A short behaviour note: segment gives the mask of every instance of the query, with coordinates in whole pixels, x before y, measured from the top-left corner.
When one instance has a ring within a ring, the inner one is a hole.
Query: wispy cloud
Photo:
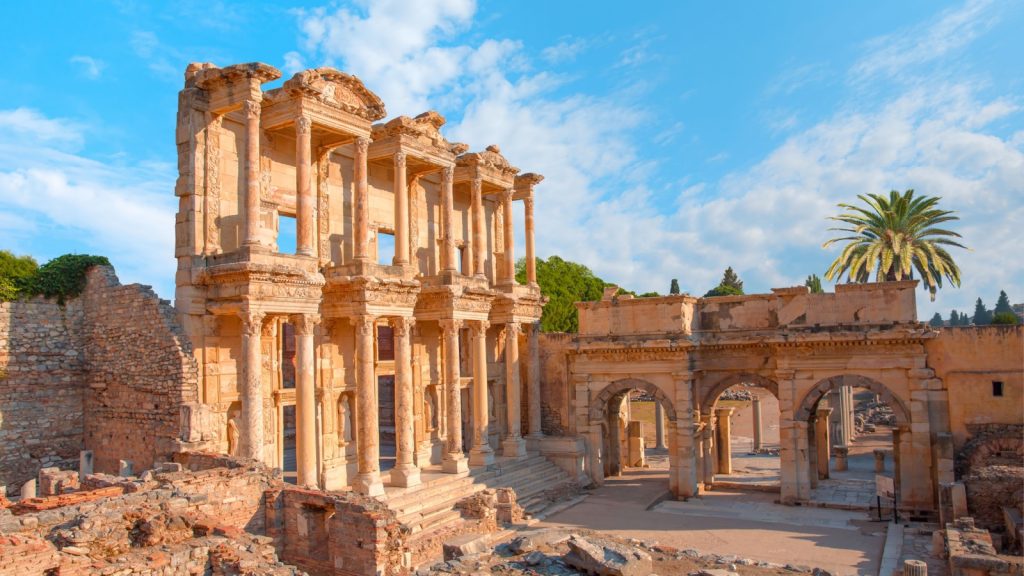
[[[148,68],[156,75],[166,80],[176,81],[181,79],[187,59],[181,52],[162,43],[154,32],[143,30],[132,32],[130,42],[131,46],[136,55],[147,63]]]
[[[959,8],[945,10],[932,19],[896,32],[871,39],[865,44],[866,54],[850,68],[849,77],[853,83],[864,83],[880,78],[900,78],[909,69],[949,57],[953,52],[968,45],[996,24],[997,20],[992,0],[970,0]]]
[[[569,38],[562,41],[555,45],[549,46],[545,48],[541,51],[541,57],[549,63],[556,64],[573,61],[579,54],[585,50],[587,43],[585,40],[577,38]]]
[[[94,80],[98,79],[106,65],[103,61],[88,56],[80,55],[75,55],[70,58],[69,62],[78,66],[82,75],[89,79]]]

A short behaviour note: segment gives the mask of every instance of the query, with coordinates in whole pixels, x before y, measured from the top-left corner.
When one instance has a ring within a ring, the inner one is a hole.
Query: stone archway
[[[658,386],[648,381],[634,378],[628,378],[614,381],[607,385],[591,402],[589,410],[589,417],[591,421],[598,421],[603,419],[609,401],[614,397],[624,392],[635,389],[644,391],[648,393],[663,406],[666,412],[666,418],[671,422],[675,422],[676,414],[672,401]]]
[[[777,489],[780,484],[777,467],[780,460],[777,451],[774,455],[763,452],[765,446],[761,399],[755,395],[746,416],[741,417],[742,407],[719,408],[719,398],[729,389],[735,386],[749,384],[762,388],[772,395],[777,403],[779,396],[779,385],[775,380],[754,372],[728,372],[709,385],[704,383],[700,388],[701,400],[699,408],[702,419],[710,430],[703,440],[709,446],[702,446],[700,453],[700,476],[706,490],[714,485],[716,474],[724,475],[720,480],[735,489],[755,488],[759,490]],[[733,439],[733,418],[745,418],[744,422],[750,427],[749,434],[750,448],[742,450],[743,460],[735,460]],[[777,404],[773,408],[772,420],[777,424],[779,412]],[[740,481],[727,477],[734,474],[747,477]],[[779,438],[775,437],[772,441],[776,446]]]
[[[732,373],[722,378],[709,388],[701,399],[700,408],[710,410],[717,401],[717,399],[724,391],[733,386],[738,384],[751,383],[766,389],[777,399],[779,396],[779,388],[778,383],[771,379],[755,373],[748,372]]]
[[[876,380],[863,376],[854,374],[852,375],[837,375],[821,380],[805,394],[802,401],[794,412],[794,420],[804,422],[810,421],[814,413],[814,409],[826,394],[837,387],[845,385],[867,389],[879,396],[881,400],[892,407],[899,427],[910,426],[910,413],[903,401],[891,392],[889,388]]]

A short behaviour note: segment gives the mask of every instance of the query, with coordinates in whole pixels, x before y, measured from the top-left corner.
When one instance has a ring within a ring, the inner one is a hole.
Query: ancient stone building
[[[176,303],[199,366],[200,422],[212,422],[222,450],[284,468],[293,433],[298,483],[332,490],[350,486],[366,494],[382,494],[384,484],[407,487],[420,483],[420,469],[436,464],[453,473],[492,462],[494,455],[524,456],[528,440],[540,440],[537,324],[542,302],[534,271],[533,197],[540,175],[522,174],[503,157],[497,145],[468,154],[466,145],[448,142],[439,131],[446,120],[434,111],[381,123],[385,104],[354,76],[328,68],[301,71],[275,89],[263,91],[261,84],[280,78],[280,71],[259,63],[220,68],[206,63],[189,66],[179,102],[177,141],[181,171],[175,191],[180,201],[176,228],[178,269]],[[514,212],[521,201],[525,211],[526,284],[516,282]],[[381,474],[382,447],[395,466]]]

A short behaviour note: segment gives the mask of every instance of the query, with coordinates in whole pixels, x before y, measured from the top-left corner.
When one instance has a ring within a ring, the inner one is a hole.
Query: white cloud
[[[288,74],[294,74],[303,70],[306,68],[301,54],[296,51],[289,51],[284,56],[284,71]]]
[[[587,43],[583,39],[576,38],[564,40],[555,45],[549,46],[543,49],[540,56],[546,61],[552,64],[556,64],[573,61],[586,47]]]
[[[41,262],[66,252],[89,251],[109,257],[123,281],[154,283],[163,297],[173,297],[175,199],[173,195],[173,167],[165,164],[142,163],[126,166],[86,158],[58,147],[67,141],[80,142],[84,131],[67,120],[48,118],[32,109],[0,110],[0,244],[34,254]],[[9,226],[4,223],[15,214],[19,226]]]
[[[103,61],[88,56],[80,55],[76,55],[70,58],[70,62],[79,66],[82,74],[87,78],[93,80],[97,79],[101,76],[102,72],[106,65]]]
[[[136,31],[131,35],[130,43],[135,54],[146,62],[149,69],[158,76],[166,80],[174,81],[182,78],[185,67],[183,63],[188,60],[180,52],[161,43],[156,34],[150,31]],[[182,63],[180,66],[171,62]]]

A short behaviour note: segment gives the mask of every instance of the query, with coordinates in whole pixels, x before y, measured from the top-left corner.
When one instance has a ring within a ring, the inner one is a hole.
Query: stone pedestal
[[[717,422],[716,431],[716,439],[718,447],[717,455],[718,467],[718,474],[732,474],[731,459],[731,440],[730,438],[731,426],[730,418],[735,408],[719,408],[715,409]]]
[[[847,446],[843,445],[838,445],[833,448],[833,453],[835,460],[835,467],[836,471],[848,471],[848,454],[849,450]]]
[[[763,449],[763,431],[762,408],[762,403],[760,397],[755,395],[752,402],[753,430],[753,450],[756,452]]]
[[[37,497],[37,480],[33,478],[27,481],[21,486],[20,493],[20,498],[23,500]]]
[[[885,451],[881,449],[876,449],[873,451],[874,459],[874,469],[875,473],[883,473],[885,470]]]
[[[627,465],[631,467],[642,467],[646,465],[645,454],[645,443],[643,435],[643,423],[638,421],[632,421],[628,423],[627,434],[627,444],[628,448],[627,459]]]

